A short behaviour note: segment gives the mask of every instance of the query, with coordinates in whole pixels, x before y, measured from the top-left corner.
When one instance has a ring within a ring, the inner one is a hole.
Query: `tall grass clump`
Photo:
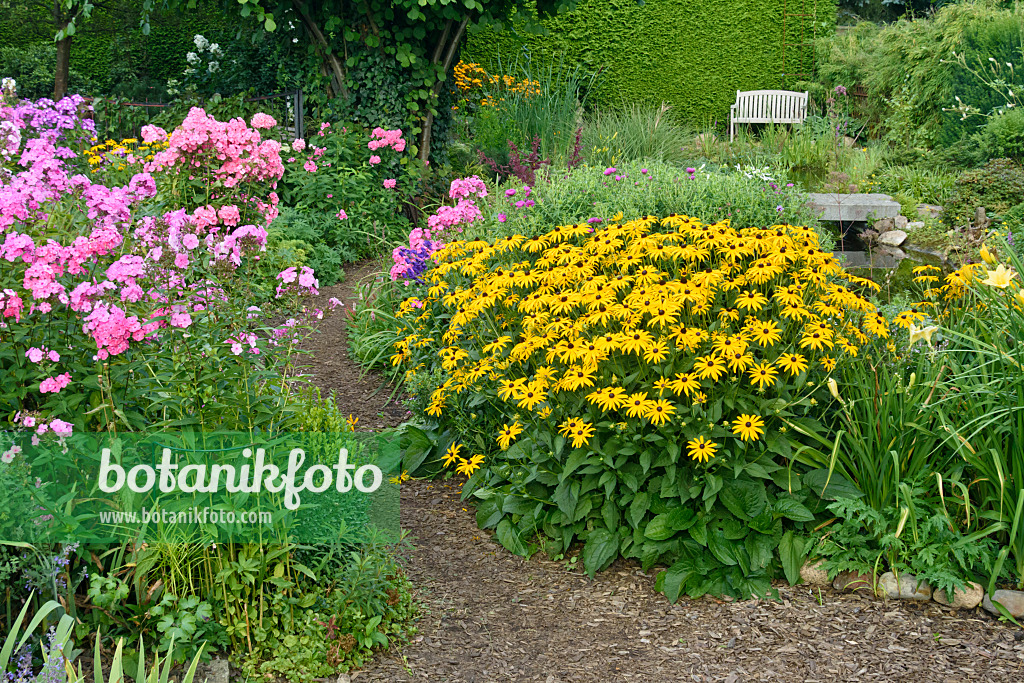
[[[689,159],[683,148],[694,138],[692,130],[675,122],[670,115],[671,106],[664,103],[657,108],[635,104],[623,109],[598,112],[588,116],[584,125],[581,138],[583,156],[589,164],[613,165],[625,161],[653,161],[683,164]]]
[[[476,144],[482,153],[500,162],[507,159],[510,142],[520,149],[528,148],[535,139],[539,140],[539,153],[542,158],[563,166],[571,156],[575,145],[575,134],[582,124],[583,107],[596,76],[587,74],[581,67],[570,68],[562,64],[536,68],[530,62],[522,63],[516,62],[507,69],[499,69],[507,74],[492,77],[484,81],[485,96],[480,105],[477,123]]]

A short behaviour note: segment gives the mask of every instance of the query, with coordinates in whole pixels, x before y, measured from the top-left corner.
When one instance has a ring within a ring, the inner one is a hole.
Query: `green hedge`
[[[548,35],[527,35],[518,24],[500,33],[488,28],[471,35],[463,52],[463,60],[476,62],[493,72],[512,69],[511,65],[528,54],[534,66],[563,63],[570,68],[578,66],[600,74],[587,103],[596,106],[618,106],[636,102],[672,104],[677,118],[703,124],[711,120],[726,121],[737,90],[779,89],[788,85],[783,73],[783,24],[789,43],[809,42],[814,31],[821,35],[834,29],[836,8],[833,0],[717,0],[649,0],[641,6],[634,0],[582,0],[575,10],[544,21]],[[787,45],[784,58],[789,71],[807,70],[810,48]],[[816,12],[816,19],[784,16],[784,9],[793,14]]]
[[[213,41],[224,41],[235,35],[235,28],[215,5],[183,13],[155,12],[151,18],[151,33],[144,36],[138,22],[141,16],[141,0],[121,0],[106,10],[97,8],[90,19],[83,22],[72,43],[71,68],[99,88],[100,93],[112,92],[128,78],[162,86],[170,78],[180,78],[185,66],[185,53],[194,49],[193,36],[201,33]],[[17,13],[0,13],[0,46],[26,48],[35,45],[52,44],[54,31],[52,24],[46,16],[30,16],[28,21]]]

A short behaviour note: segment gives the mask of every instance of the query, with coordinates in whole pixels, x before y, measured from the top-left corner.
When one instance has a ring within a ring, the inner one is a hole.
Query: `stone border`
[[[806,562],[801,569],[800,575],[803,582],[810,585],[825,586],[831,585],[835,589],[842,592],[868,592],[884,598],[920,601],[933,600],[945,606],[960,609],[973,609],[979,606],[998,617],[1002,614],[992,601],[998,602],[1013,618],[1024,618],[1024,591],[999,589],[994,591],[991,597],[985,593],[984,588],[978,583],[968,582],[966,590],[955,589],[952,601],[943,589],[935,590],[926,581],[917,579],[913,574],[903,573],[898,576],[891,571],[879,575],[876,583],[872,575],[848,571],[841,572],[830,582],[827,573],[822,567],[824,560],[812,562]]]

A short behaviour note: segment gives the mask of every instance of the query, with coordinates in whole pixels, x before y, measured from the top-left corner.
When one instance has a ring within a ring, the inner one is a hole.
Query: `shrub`
[[[1024,201],[1007,210],[1000,218],[1008,244],[1019,256],[1024,257]]]
[[[1010,159],[994,159],[981,168],[971,170],[962,174],[956,182],[952,195],[943,212],[943,221],[954,227],[962,227],[971,224],[977,207],[984,207],[989,211],[999,214],[1024,200],[1024,166]]]
[[[1003,113],[990,117],[981,134],[980,145],[984,160],[996,158],[1010,158],[1019,163],[1024,163],[1024,110],[1018,109],[1008,109]]]
[[[443,370],[425,412],[443,435],[436,450],[412,449],[407,469],[451,467],[470,477],[462,492],[478,498],[477,521],[515,554],[530,555],[541,544],[550,555],[560,556],[580,539],[584,566],[591,575],[620,556],[638,558],[644,567],[671,565],[657,583],[673,601],[680,594],[724,593],[745,597],[767,594],[770,578],[784,573],[794,582],[802,561],[803,535],[810,528],[819,499],[851,486],[837,472],[829,482],[816,405],[828,400],[827,381],[838,363],[846,363],[862,346],[889,335],[888,323],[857,290],[872,284],[844,273],[832,255],[820,250],[813,227],[740,228],[678,216],[625,221],[618,215],[597,226],[564,224],[539,236],[453,242],[434,256],[437,264],[398,309],[405,326],[392,362],[405,368],[410,379]],[[797,462],[817,468],[801,476]]]

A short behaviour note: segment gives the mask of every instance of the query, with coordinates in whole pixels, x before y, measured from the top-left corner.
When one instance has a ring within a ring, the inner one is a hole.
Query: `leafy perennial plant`
[[[423,291],[404,300],[398,314],[405,326],[392,359],[414,382],[424,375],[438,378],[424,411],[452,436],[443,464],[470,476],[463,493],[479,497],[478,521],[514,553],[530,554],[539,535],[550,555],[562,555],[576,539],[584,541],[583,564],[591,574],[620,556],[639,558],[644,566],[672,565],[659,582],[670,598],[707,592],[764,596],[780,564],[791,581],[799,571],[804,524],[845,479],[827,472],[828,454],[817,449],[817,403],[828,401],[828,381],[837,364],[857,355],[860,347],[889,337],[889,323],[863,295],[874,283],[844,272],[833,256],[819,248],[817,232],[807,227],[732,228],[728,221],[712,224],[681,215],[623,221],[620,214],[604,225],[562,225],[541,236],[452,242],[433,256],[437,266],[423,274]],[[794,460],[818,469],[801,476],[792,470]]]

